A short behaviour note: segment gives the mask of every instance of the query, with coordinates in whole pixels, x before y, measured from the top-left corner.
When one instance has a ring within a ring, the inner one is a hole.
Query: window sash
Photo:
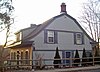
[[[84,44],[84,38],[82,33],[74,33],[74,44]]]
[[[54,31],[48,31],[48,37],[54,37]]]
[[[76,40],[77,45],[78,44],[82,44],[82,40]]]
[[[48,38],[47,36],[47,42],[50,43],[54,43],[54,31],[47,31],[48,36],[47,34]]]
[[[21,39],[21,32],[20,32],[16,34],[16,41],[20,41]]]
[[[82,44],[82,34],[80,33],[76,33],[76,43],[78,44]]]
[[[76,34],[77,39],[79,39],[79,41],[82,37],[83,36],[79,33]]]
[[[44,33],[44,43],[51,44],[57,44],[58,42],[58,35],[57,31],[51,30],[46,30],[45,28]],[[48,33],[49,31],[49,35]]]
[[[54,42],[54,37],[48,37],[48,42]]]

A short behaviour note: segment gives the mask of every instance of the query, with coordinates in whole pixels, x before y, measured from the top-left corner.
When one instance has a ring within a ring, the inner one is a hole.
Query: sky
[[[15,0],[13,3],[13,4],[15,8],[15,13],[14,11],[15,17],[15,29],[17,30],[25,28],[30,26],[30,24],[40,24],[49,19],[55,16],[60,14],[60,6],[62,2],[66,3],[66,7],[67,13],[74,17],[75,18],[77,18],[78,17],[81,10],[82,4],[82,3],[86,1],[87,0]]]
[[[14,22],[15,20],[13,27],[13,32],[16,32],[20,30],[21,29],[22,29],[26,28],[30,26],[30,24],[40,24],[49,19],[60,14],[61,9],[60,7],[61,3],[64,3],[62,2],[66,3],[66,10],[68,14],[77,19],[80,15],[81,14],[82,6],[83,3],[87,1],[85,0],[13,0],[13,5],[15,9],[14,14],[13,12],[14,16],[14,20],[15,18]],[[1,35],[0,40],[1,38],[0,45],[4,40]]]

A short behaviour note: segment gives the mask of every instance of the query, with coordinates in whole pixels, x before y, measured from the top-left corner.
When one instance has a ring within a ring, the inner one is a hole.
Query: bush
[[[89,65],[93,65],[92,61],[93,63],[93,58],[92,53],[89,53],[89,57],[91,58],[88,59],[88,62],[92,62],[87,64]]]
[[[76,51],[75,56],[74,58],[79,58],[79,54],[77,49]],[[75,59],[74,62],[75,63],[80,63],[80,59]],[[78,66],[80,64],[74,64],[74,66]]]
[[[5,68],[7,64],[5,64],[5,60],[6,62],[9,58],[10,54],[10,50],[5,48],[2,46],[0,46],[0,72],[4,72]]]
[[[100,62],[96,62],[96,61],[100,61],[100,57],[100,56],[97,49],[96,48],[95,56],[93,57],[99,57],[99,58],[95,58],[94,60],[96,65],[97,64],[100,64]]]
[[[57,46],[55,55],[54,59],[60,59],[60,56],[58,51],[58,47]],[[54,60],[53,64],[61,64],[61,60]],[[54,65],[54,68],[59,68],[59,65]]]
[[[85,48],[83,49],[82,60],[82,66],[86,66],[88,64],[83,62],[87,62],[87,59],[83,59],[87,57],[86,54]]]

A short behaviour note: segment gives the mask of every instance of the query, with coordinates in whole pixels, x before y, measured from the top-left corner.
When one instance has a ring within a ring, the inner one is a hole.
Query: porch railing
[[[29,69],[38,67],[43,68],[41,67],[46,68],[52,67],[53,69],[55,65],[59,65],[59,67],[72,67],[75,65],[73,64],[78,64],[78,66],[82,66],[82,64],[89,65],[93,65],[100,64],[100,57],[87,57],[85,58],[68,58],[56,59],[45,59],[31,60],[30,59],[28,60],[29,59],[25,60],[26,59],[20,60],[9,60],[5,61],[6,63],[7,64],[3,66],[6,68],[11,68],[9,69],[14,68],[12,69],[16,68],[14,69],[19,68],[31,68]],[[55,60],[61,60],[61,63],[59,64],[53,64],[53,61]],[[77,59],[80,59],[80,62],[77,62],[77,63],[73,61]],[[67,63],[63,63],[64,59],[65,61],[68,60],[71,62]],[[82,62],[82,59],[87,59],[87,61],[86,62]],[[24,62],[28,61],[28,63],[26,63]],[[51,62],[52,64],[48,63]],[[88,60],[91,59],[91,61]],[[46,62],[47,62],[47,63],[46,64]]]

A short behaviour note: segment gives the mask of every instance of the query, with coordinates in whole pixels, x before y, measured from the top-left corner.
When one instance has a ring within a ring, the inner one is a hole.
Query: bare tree
[[[10,35],[10,28],[14,21],[14,19],[12,17],[12,13],[14,9],[14,7],[12,5],[12,0],[0,0],[0,32],[4,31],[6,35],[5,42],[6,43],[2,46],[0,46],[0,71],[3,72],[4,67],[3,69],[4,65],[5,67],[5,62],[4,64],[5,60],[8,60],[6,59],[10,56],[9,55],[8,51],[4,48],[7,44],[9,35]]]
[[[99,42],[100,30],[100,1],[98,0],[88,0],[88,2],[83,4],[83,9],[82,13],[83,11],[82,15],[83,14],[80,18],[82,23],[86,25],[85,29],[89,34],[94,41]]]
[[[88,2],[83,4],[83,8],[82,15],[80,18],[80,21],[89,35],[90,35],[92,39],[98,43],[98,45],[95,46],[93,50],[95,54],[95,51],[98,51],[97,53],[98,53],[99,56],[99,47],[100,31],[100,0],[88,0]]]
[[[10,35],[10,28],[14,21],[14,18],[12,18],[12,13],[14,9],[14,7],[12,5],[12,0],[0,0],[0,32],[4,31],[5,30],[6,37],[5,41],[6,39],[4,46],[4,48],[7,44],[9,35]]]
[[[43,55],[39,53],[35,53],[36,61],[35,60],[36,69],[42,69],[46,66],[44,64],[43,57],[45,55]]]
[[[7,49],[3,48],[3,46],[0,46],[0,71],[3,72],[4,72],[5,66],[7,65],[7,61],[6,61],[9,57],[10,53],[9,55],[9,49],[5,48]]]

